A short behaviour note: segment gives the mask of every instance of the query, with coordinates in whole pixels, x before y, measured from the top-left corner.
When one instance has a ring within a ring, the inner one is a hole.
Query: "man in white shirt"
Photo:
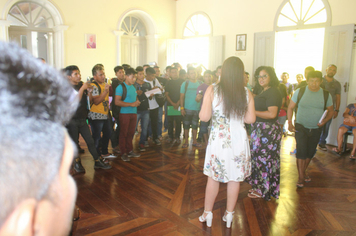
[[[152,131],[153,139],[157,146],[162,144],[158,138],[157,130],[158,122],[158,118],[159,106],[153,94],[152,93],[150,97],[149,98],[150,122]],[[150,84],[152,89],[159,88],[162,90],[162,87],[158,80],[155,77],[156,72],[155,72],[154,68],[148,67],[146,70],[146,76],[144,81]]]

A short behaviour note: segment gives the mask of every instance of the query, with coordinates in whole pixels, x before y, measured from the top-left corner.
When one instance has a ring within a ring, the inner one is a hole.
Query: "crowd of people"
[[[94,168],[108,169],[111,167],[107,160],[121,155],[122,161],[130,161],[132,157],[141,157],[134,151],[133,140],[135,133],[140,135],[138,149],[142,153],[151,145],[159,145],[163,142],[179,145],[182,141],[182,147],[206,148],[206,156],[203,173],[209,176],[206,191],[205,210],[200,220],[210,225],[212,217],[211,211],[219,188],[219,182],[228,183],[228,192],[227,209],[224,218],[229,228],[239,189],[239,182],[244,181],[252,186],[247,196],[251,198],[262,198],[268,201],[272,198],[278,199],[280,194],[280,159],[281,139],[287,132],[285,125],[288,119],[288,131],[295,132],[297,168],[299,177],[296,186],[301,188],[312,179],[307,173],[308,165],[315,154],[317,146],[324,151],[331,119],[336,117],[340,103],[341,84],[333,78],[336,73],[336,65],[329,65],[324,76],[312,67],[305,68],[305,82],[301,73],[297,75],[297,84],[289,83],[289,73],[283,72],[279,81],[273,67],[261,66],[254,73],[254,88],[249,83],[249,73],[245,72],[243,62],[238,57],[230,57],[213,72],[207,69],[202,74],[202,68],[188,65],[186,72],[178,62],[165,68],[165,73],[161,75],[159,66],[142,65],[134,69],[126,64],[114,68],[117,78],[113,78],[110,84],[106,79],[103,65],[95,65],[92,70],[93,78],[80,86],[72,81],[80,80],[80,71],[73,66],[68,66],[64,71],[78,93],[83,108],[90,107],[88,115],[89,123],[92,130],[92,138],[88,138],[88,127],[83,116],[75,115],[67,127],[74,142],[78,143],[78,130],[88,145],[96,145],[89,150],[95,161]],[[344,116],[355,122],[351,115],[356,109],[350,106]],[[77,157],[74,166],[79,173],[85,171]],[[351,127],[344,125],[340,129],[340,136]],[[107,152],[110,138],[114,153]],[[164,131],[169,131],[166,140],[161,139]],[[340,147],[333,150],[339,153]]]
[[[37,60],[15,45],[0,43],[0,96],[1,100],[0,109],[2,114],[0,135],[1,155],[4,165],[0,174],[0,198],[3,208],[0,217],[0,234],[12,234],[23,235],[35,229],[39,234],[50,235],[68,230],[76,194],[75,185],[68,171],[72,163],[76,172],[85,172],[74,144],[78,144],[79,133],[83,138],[94,161],[94,168],[111,169],[108,159],[119,157],[125,162],[141,154],[134,152],[133,139],[136,132],[140,135],[138,148],[142,153],[151,145],[159,145],[163,142],[179,145],[183,137],[182,149],[190,145],[194,148],[206,147],[203,173],[208,176],[204,206],[204,212],[198,219],[211,227],[213,216],[212,211],[221,183],[227,183],[227,206],[223,219],[230,228],[240,188],[240,183],[244,181],[251,185],[248,198],[261,198],[267,201],[280,196],[280,152],[284,123],[288,122],[289,132],[295,132],[298,179],[296,186],[301,188],[312,179],[307,173],[307,168],[316,151],[317,145],[323,151],[331,120],[337,117],[340,105],[341,85],[335,78],[337,68],[334,64],[327,67],[325,76],[311,67],[307,67],[304,74],[306,82],[301,74],[297,75],[298,84],[288,84],[289,73],[283,73],[279,82],[273,67],[261,66],[254,73],[255,87],[250,86],[249,77],[240,58],[231,56],[213,72],[188,65],[187,72],[177,63],[165,68],[165,73],[161,75],[159,67],[146,65],[133,68],[129,65],[116,66],[114,70],[116,77],[108,81],[103,64],[98,64],[92,67],[92,78],[82,83],[79,68],[74,65],[68,66],[59,72]],[[340,153],[343,133],[350,131],[356,134],[355,104],[350,104],[343,114],[345,121],[340,127],[338,139],[339,145],[334,151]],[[355,159],[355,145],[349,158]],[[61,228],[50,227],[56,220]],[[163,140],[161,135],[167,130],[167,139]],[[110,140],[113,153],[108,152]],[[10,196],[12,201],[4,203]],[[10,160],[16,158],[16,165]]]

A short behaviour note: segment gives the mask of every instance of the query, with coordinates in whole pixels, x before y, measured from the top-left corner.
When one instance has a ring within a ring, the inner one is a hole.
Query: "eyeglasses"
[[[257,79],[262,79],[260,78],[264,79],[267,79],[268,77],[268,75],[266,74],[262,76],[257,76],[256,75]]]

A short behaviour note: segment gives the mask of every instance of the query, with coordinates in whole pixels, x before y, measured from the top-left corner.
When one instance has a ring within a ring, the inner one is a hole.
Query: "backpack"
[[[155,94],[155,99],[159,106],[161,107],[165,104],[166,100],[166,98],[165,94],[161,93],[162,94]],[[157,79],[154,79],[153,81],[153,85],[155,88],[155,80]]]
[[[302,87],[301,87],[298,94],[296,105],[296,113],[297,111],[298,105],[302,97],[303,96],[306,89],[306,86]],[[329,92],[321,88],[323,90],[324,100],[324,110],[326,110],[326,106],[329,95]]]
[[[121,107],[116,105],[115,102],[116,90],[117,86],[119,86],[121,85],[123,90],[123,93],[121,97],[121,101],[124,101],[126,97],[127,93],[127,89],[125,85],[123,83],[119,84],[120,83],[113,83],[112,86],[114,92],[113,93],[113,99],[111,103],[112,116],[117,120],[119,119],[119,115],[120,113]]]

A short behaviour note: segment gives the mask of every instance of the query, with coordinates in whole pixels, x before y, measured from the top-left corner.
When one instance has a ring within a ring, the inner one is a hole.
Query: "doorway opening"
[[[276,32],[275,41],[275,70],[278,77],[284,72],[289,73],[289,83],[297,83],[296,78],[296,74],[304,74],[304,69],[308,66],[313,66],[317,71],[322,69],[324,42],[325,28],[319,28],[315,29],[310,29]]]

